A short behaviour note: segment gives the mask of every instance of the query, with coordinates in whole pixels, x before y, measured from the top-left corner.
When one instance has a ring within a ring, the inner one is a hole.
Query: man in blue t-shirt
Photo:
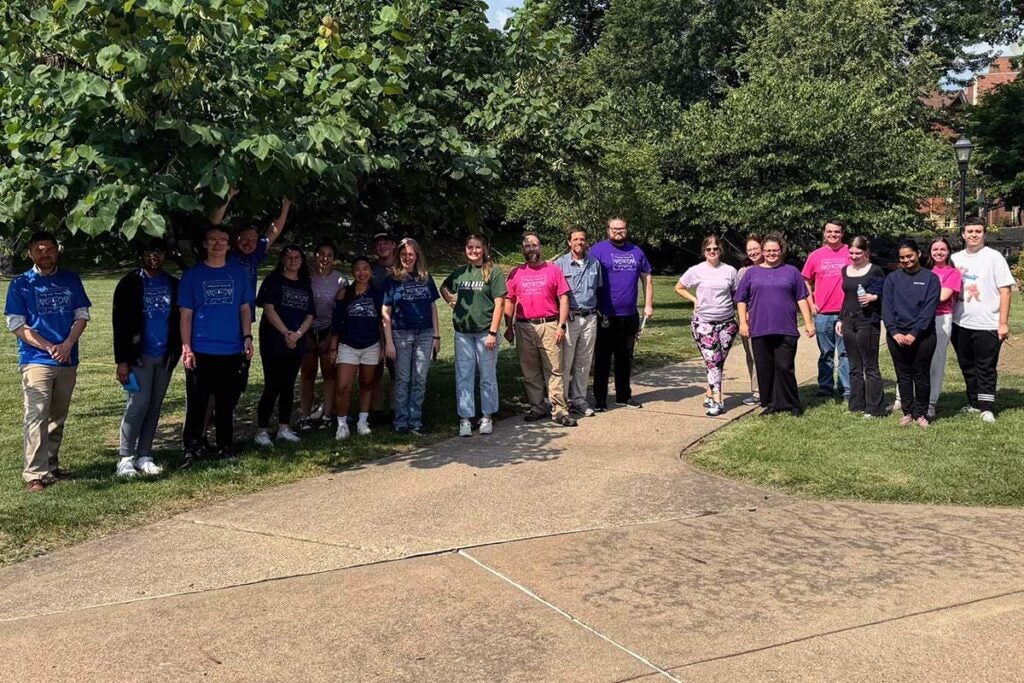
[[[27,253],[34,266],[13,280],[8,290],[5,312],[8,327],[18,338],[19,360],[25,397],[24,440],[25,465],[23,473],[27,491],[36,493],[68,475],[59,466],[58,456],[69,406],[77,378],[78,342],[90,318],[90,303],[78,274],[58,268],[59,245],[54,235],[48,232],[36,232],[30,239]]]
[[[180,328],[182,343],[182,361],[186,371],[186,418],[183,430],[184,457],[181,468],[189,468],[198,454],[204,429],[206,410],[212,395],[214,401],[217,449],[218,458],[232,457],[233,415],[241,390],[240,376],[253,353],[250,302],[255,299],[250,290],[248,274],[237,262],[228,260],[229,235],[217,226],[209,226],[203,236],[207,259],[184,272],[179,288]]]

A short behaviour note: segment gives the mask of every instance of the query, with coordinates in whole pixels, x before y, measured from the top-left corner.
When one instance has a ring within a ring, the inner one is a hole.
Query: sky
[[[495,28],[503,28],[506,21],[511,15],[511,8],[517,7],[521,5],[521,0],[487,0],[488,7],[487,16],[490,25]]]

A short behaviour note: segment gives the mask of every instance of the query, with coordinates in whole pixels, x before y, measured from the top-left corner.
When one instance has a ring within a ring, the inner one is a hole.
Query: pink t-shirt
[[[557,315],[559,311],[559,296],[569,293],[570,288],[560,268],[553,263],[543,262],[536,268],[525,265],[518,266],[511,271],[507,280],[508,298],[516,304],[516,315],[518,319],[542,318]]]
[[[932,268],[932,272],[939,277],[941,288],[950,288],[954,293],[947,301],[939,303],[936,309],[936,316],[948,314],[952,313],[954,305],[957,300],[962,289],[962,275],[958,268],[947,266]]]
[[[813,284],[814,301],[819,313],[835,314],[841,310],[844,298],[842,287],[842,276],[843,268],[851,263],[848,246],[844,244],[838,250],[834,250],[826,245],[810,253],[801,273],[804,279],[809,281]]]

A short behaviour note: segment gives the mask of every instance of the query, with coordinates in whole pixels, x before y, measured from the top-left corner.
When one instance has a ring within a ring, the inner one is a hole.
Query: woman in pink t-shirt
[[[724,412],[722,385],[725,362],[738,329],[734,311],[733,293],[738,285],[738,276],[734,267],[721,262],[721,247],[716,236],[712,235],[703,239],[702,248],[705,261],[688,269],[679,280],[674,289],[678,295],[694,304],[691,327],[692,335],[703,358],[707,369],[706,397],[704,404],[708,416],[717,416]],[[693,288],[697,291],[693,294],[689,288]]]
[[[934,419],[937,401],[940,394],[943,380],[952,325],[952,313],[953,307],[962,289],[962,277],[960,271],[949,263],[951,246],[945,237],[938,237],[930,244],[930,253],[932,264],[931,270],[940,279],[940,301],[936,311],[936,348],[930,367],[930,381],[931,385],[927,418]]]

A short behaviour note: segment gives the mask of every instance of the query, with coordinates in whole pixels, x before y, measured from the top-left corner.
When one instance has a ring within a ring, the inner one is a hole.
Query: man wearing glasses
[[[142,250],[141,267],[128,272],[119,282],[114,292],[112,322],[117,381],[129,388],[120,430],[119,459],[116,471],[117,476],[128,478],[138,475],[159,475],[162,470],[152,459],[152,446],[166,393],[173,371],[181,356],[180,317],[177,303],[179,280],[163,269],[167,249],[161,239],[153,239]]]
[[[608,239],[597,244],[590,250],[590,255],[600,262],[604,286],[598,290],[598,307],[601,317],[597,333],[594,369],[594,393],[597,412],[604,412],[607,408],[608,383],[613,359],[615,368],[615,404],[620,407],[641,408],[642,404],[633,398],[630,384],[633,355],[640,322],[637,310],[638,285],[643,278],[645,295],[644,314],[645,319],[653,317],[653,286],[652,269],[642,249],[627,241],[628,229],[626,219],[614,215],[607,222]]]
[[[819,349],[818,372],[818,396],[830,398],[837,395],[847,399],[850,393],[849,366],[844,339],[835,332],[843,302],[842,277],[843,269],[851,263],[848,246],[843,242],[844,226],[839,220],[831,219],[824,225],[824,245],[809,255],[802,271],[802,275],[811,294],[811,312],[814,317],[817,343]],[[838,359],[838,387],[835,376],[837,355]]]
[[[179,288],[180,328],[182,343],[182,361],[186,371],[186,417],[183,431],[184,457],[181,468],[190,468],[199,452],[207,408],[211,395],[214,399],[217,451],[217,456],[223,458],[232,457],[233,415],[242,387],[239,378],[253,354],[250,301],[254,301],[247,271],[235,260],[228,261],[229,235],[217,226],[210,226],[205,230],[204,241],[207,257],[184,273]]]

